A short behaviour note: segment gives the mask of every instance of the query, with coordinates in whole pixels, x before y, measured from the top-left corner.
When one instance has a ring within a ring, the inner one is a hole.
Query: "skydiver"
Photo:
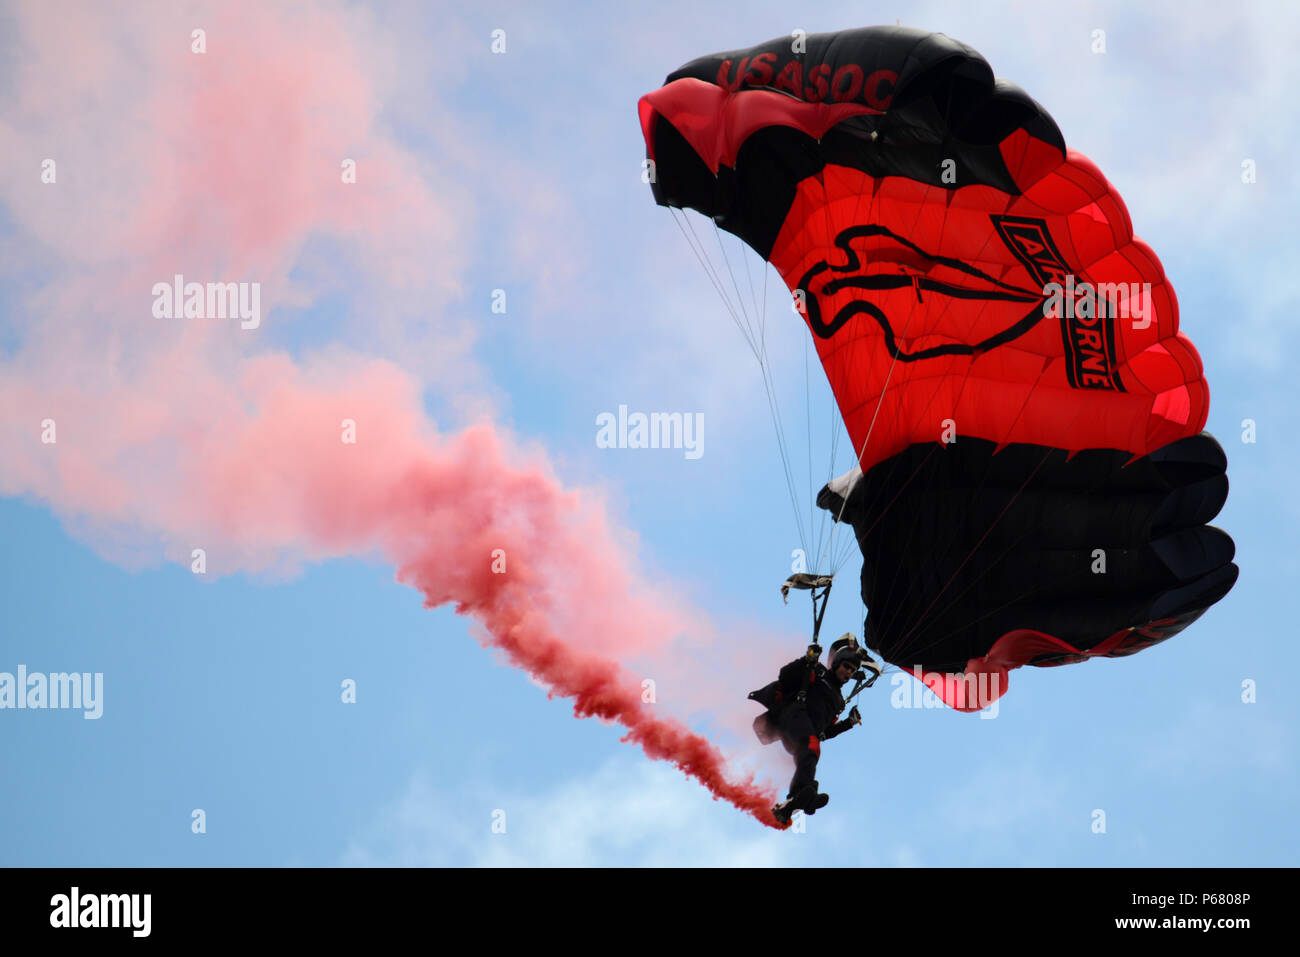
[[[861,717],[855,705],[843,721],[835,721],[846,706],[841,687],[864,667],[879,675],[881,668],[849,634],[833,642],[828,652],[828,667],[816,661],[817,645],[810,646],[809,653],[782,667],[777,681],[749,695],[769,709],[755,721],[755,729],[763,743],[769,743],[779,736],[786,750],[796,761],[786,801],[772,809],[779,824],[788,825],[795,809],[811,815],[828,803],[829,795],[818,792],[818,783],[814,778],[822,741],[831,739],[861,723]]]

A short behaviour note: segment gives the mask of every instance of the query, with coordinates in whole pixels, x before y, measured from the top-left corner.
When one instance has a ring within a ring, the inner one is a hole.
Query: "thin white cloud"
[[[785,835],[766,829],[718,802],[674,769],[618,756],[587,777],[570,779],[550,791],[532,794],[473,785],[458,789],[439,787],[423,774],[413,778],[405,792],[380,813],[376,821],[350,842],[339,863],[350,866],[691,866],[758,867],[787,866],[802,861],[801,846],[788,840],[802,835]],[[504,833],[492,832],[500,811],[504,813]]]

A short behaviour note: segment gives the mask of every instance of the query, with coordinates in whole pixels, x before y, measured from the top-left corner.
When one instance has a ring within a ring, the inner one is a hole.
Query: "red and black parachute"
[[[1227,499],[1226,457],[1205,426],[1210,398],[1198,353],[1178,328],[1178,304],[1156,256],[1133,232],[1123,200],[1091,161],[1067,147],[1051,115],[1019,88],[996,78],[978,52],[945,36],[899,26],[779,39],[687,63],[638,104],[657,203],[702,212],[771,262],[797,297],[862,469],[824,488],[818,502],[854,527],[862,553],[866,643],[894,665],[931,672],[926,682],[952,706],[969,707],[952,673],[997,676],[1001,689],[1008,669],[1131,654],[1182,630],[1229,591],[1237,577],[1232,538],[1208,524]]]

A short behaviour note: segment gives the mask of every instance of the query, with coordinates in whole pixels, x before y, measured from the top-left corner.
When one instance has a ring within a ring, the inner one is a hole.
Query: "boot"
[[[807,800],[816,793],[815,783],[802,788],[798,793],[789,793],[785,801],[773,807],[772,812],[778,823],[783,827],[788,827],[795,811],[803,809]]]
[[[806,788],[804,801],[802,808],[806,814],[810,816],[816,813],[817,810],[825,807],[829,802],[829,795],[824,793],[818,793],[819,784],[815,779],[807,790]]]

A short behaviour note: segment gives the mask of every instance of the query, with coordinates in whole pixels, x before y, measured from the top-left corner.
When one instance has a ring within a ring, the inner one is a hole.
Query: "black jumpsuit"
[[[795,698],[780,714],[779,726],[784,747],[794,758],[796,766],[788,796],[792,797],[814,781],[822,739],[828,740],[853,727],[850,719],[834,723],[845,704],[840,683],[821,663],[811,662],[806,656],[795,660],[781,669],[779,680],[783,695]]]

